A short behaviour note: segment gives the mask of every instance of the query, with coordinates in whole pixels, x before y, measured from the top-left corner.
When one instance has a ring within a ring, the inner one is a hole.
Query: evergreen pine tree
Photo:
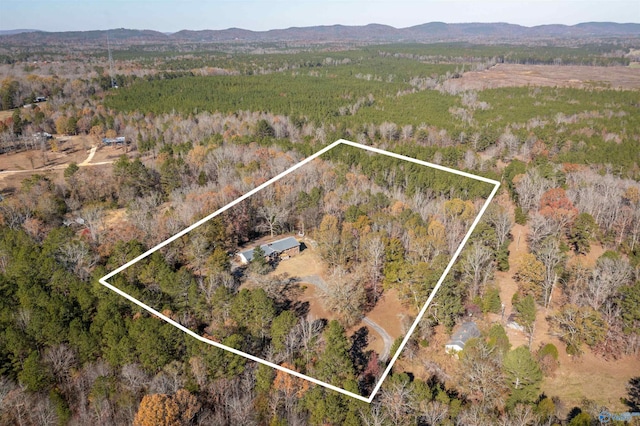
[[[542,377],[542,373],[537,363],[526,346],[521,346],[506,354],[503,363],[503,369],[511,390],[511,394],[506,405],[513,407],[517,402],[530,403],[536,400],[539,394]]]

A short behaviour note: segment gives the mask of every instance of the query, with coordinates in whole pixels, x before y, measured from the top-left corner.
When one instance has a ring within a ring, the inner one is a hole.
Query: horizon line
[[[640,22],[595,21],[585,21],[574,24],[552,23],[548,23],[529,26],[505,21],[480,21],[458,22],[430,21],[419,24],[413,25],[406,27],[394,27],[393,25],[376,22],[372,22],[360,25],[353,25],[336,23],[332,24],[321,24],[305,26],[292,26],[284,28],[273,28],[266,30],[256,30],[238,27],[232,27],[217,29],[212,28],[194,29],[185,28],[175,31],[164,31],[159,29],[145,28],[131,28],[121,27],[102,29],[68,30],[56,31],[44,30],[32,28],[14,28],[4,29],[0,28],[0,32],[6,32],[21,31],[18,33],[9,35],[17,35],[21,33],[31,32],[52,33],[84,32],[103,31],[125,30],[142,31],[152,31],[168,35],[175,34],[184,31],[191,31],[195,32],[208,31],[221,31],[238,30],[256,33],[265,33],[273,31],[283,31],[295,29],[303,29],[323,27],[333,27],[362,28],[370,26],[382,26],[392,28],[398,30],[405,30],[431,24],[458,25],[471,25],[475,24],[490,25],[511,25],[529,29],[548,26],[574,27],[586,24],[604,24],[627,25],[640,25]]]

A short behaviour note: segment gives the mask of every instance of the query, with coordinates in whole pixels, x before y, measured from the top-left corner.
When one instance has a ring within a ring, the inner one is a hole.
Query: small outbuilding
[[[273,260],[278,257],[281,258],[287,258],[295,255],[300,252],[300,243],[292,236],[269,243],[260,245],[260,247],[264,253],[265,257]],[[253,258],[254,248],[240,252],[238,255],[243,264],[248,264]]]
[[[476,338],[481,336],[480,330],[478,328],[475,322],[466,322],[461,325],[456,332],[452,335],[450,339],[445,346],[445,351],[448,353],[455,353],[459,352],[463,350],[467,341],[472,338]]]

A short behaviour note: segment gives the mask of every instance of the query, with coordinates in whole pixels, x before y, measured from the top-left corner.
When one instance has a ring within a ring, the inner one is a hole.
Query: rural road
[[[384,345],[380,358],[381,361],[386,361],[390,354],[390,350],[393,343],[393,338],[389,335],[387,331],[369,317],[365,316],[362,321],[365,324],[371,327],[374,331],[380,335],[383,340]],[[326,293],[328,289],[324,280],[319,275],[308,275],[310,276],[301,277],[300,281],[312,284],[317,288]]]

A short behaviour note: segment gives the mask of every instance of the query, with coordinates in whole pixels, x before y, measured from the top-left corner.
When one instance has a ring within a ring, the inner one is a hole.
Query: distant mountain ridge
[[[380,24],[370,24],[362,26],[330,25],[254,31],[237,28],[231,28],[223,30],[184,30],[173,33],[167,33],[151,30],[123,29],[62,32],[50,32],[26,30],[13,30],[0,32],[0,43],[90,43],[103,42],[107,36],[115,43],[149,43],[272,42],[301,41],[316,42],[421,42],[456,41],[499,41],[554,38],[618,37],[640,37],[640,24],[634,23],[590,22],[573,25],[544,25],[529,27],[505,23],[471,23],[449,24],[441,22],[432,22],[400,29]]]
[[[0,36],[7,35],[14,35],[18,34],[32,32],[36,32],[40,30],[32,29],[13,29],[11,30],[0,30]]]

